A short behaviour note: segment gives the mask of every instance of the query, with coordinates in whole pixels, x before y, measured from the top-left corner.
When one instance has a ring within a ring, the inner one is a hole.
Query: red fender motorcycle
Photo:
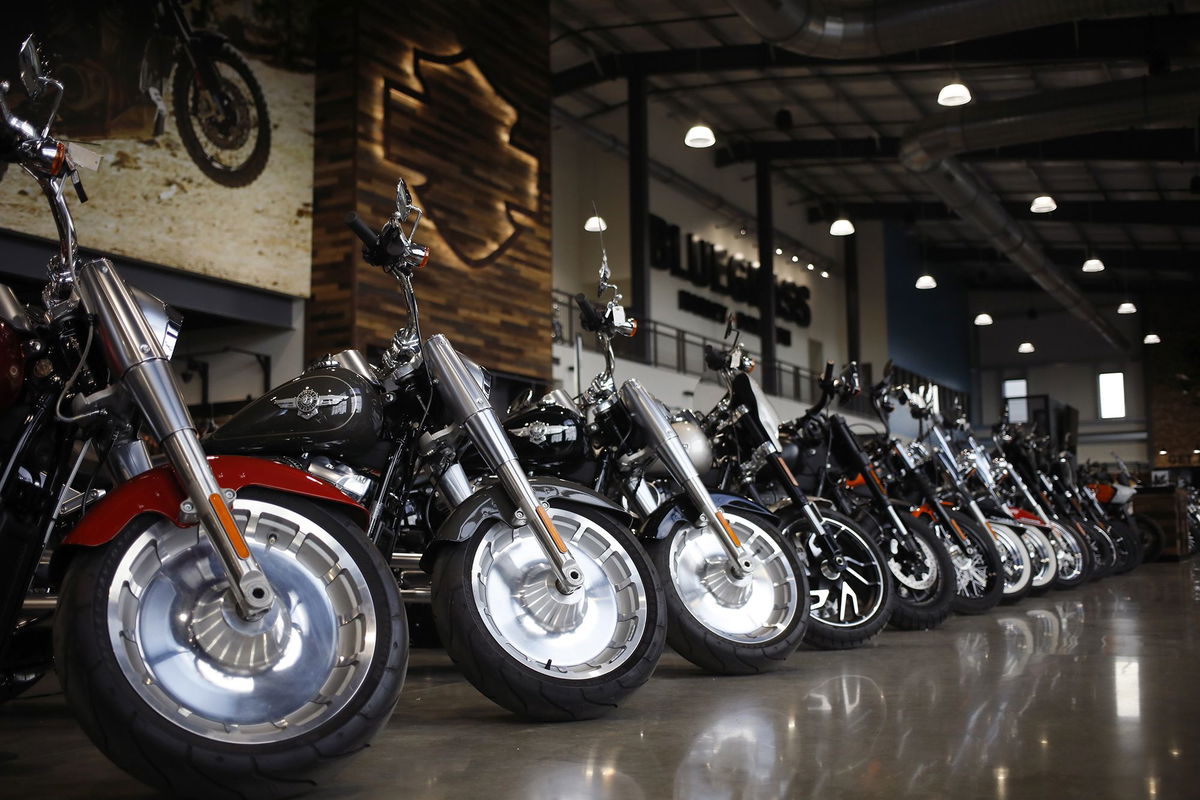
[[[63,86],[43,74],[29,39],[21,49],[21,77],[35,110],[50,106],[41,129],[13,115],[6,102],[8,85],[0,82],[0,169],[15,164],[35,179],[49,203],[59,234],[59,253],[50,261],[41,307],[21,305],[10,288],[0,285],[0,699],[17,694],[38,677],[39,644],[52,620],[54,661],[68,702],[88,736],[116,764],[148,784],[188,797],[293,796],[366,744],[388,719],[400,691],[408,659],[404,609],[386,562],[360,530],[364,509],[331,485],[286,465],[244,456],[206,458],[169,364],[180,320],[162,301],[125,283],[110,260],[81,258],[64,190],[69,181],[85,202],[76,167],[81,153],[49,135]],[[103,474],[113,487],[101,498],[86,473]],[[167,464],[152,468],[145,438],[160,447]]]

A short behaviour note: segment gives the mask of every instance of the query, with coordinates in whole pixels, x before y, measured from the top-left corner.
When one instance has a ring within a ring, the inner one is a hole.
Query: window
[[[1098,387],[1099,391],[1099,415],[1101,419],[1110,419],[1123,418],[1126,414],[1124,380],[1124,376],[1122,372],[1099,373]]]
[[[1003,393],[1007,405],[1010,421],[1014,423],[1024,423],[1029,421],[1028,402],[1025,398],[1028,394],[1027,379],[1011,379],[1003,381]]]

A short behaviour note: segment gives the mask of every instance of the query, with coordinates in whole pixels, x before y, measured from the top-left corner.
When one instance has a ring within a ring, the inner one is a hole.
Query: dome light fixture
[[[959,82],[953,82],[944,86],[939,92],[937,99],[939,105],[948,107],[961,106],[971,101],[972,96],[968,88],[963,84]]]
[[[813,263],[809,263],[805,266],[808,271],[812,271],[815,270],[815,266]]]
[[[793,255],[790,260],[794,263],[798,263],[799,259],[798,255]]]
[[[699,149],[707,148],[713,146],[716,142],[715,136],[711,128],[706,125],[698,124],[689,129],[685,136],[684,142],[686,146]]]
[[[1086,259],[1081,268],[1084,273],[1096,273],[1104,271],[1105,267],[1104,263],[1098,258],[1093,257]]]
[[[1153,344],[1157,344],[1161,343],[1161,338],[1155,333],[1147,333],[1143,339],[1143,343],[1148,345]]]
[[[779,256],[783,255],[783,251],[780,247],[775,249],[775,253],[778,257]]]
[[[584,226],[584,231],[597,233],[607,230],[607,223],[603,218],[597,215],[593,215],[586,220]]]
[[[1025,341],[1020,343],[1016,351],[1021,354],[1029,354],[1035,352],[1035,347],[1030,341]]]
[[[1121,302],[1117,309],[1117,313],[1123,315],[1133,314],[1137,313],[1137,309],[1134,303],[1129,301]]]
[[[1158,455],[1163,456],[1168,455],[1167,450],[1163,449],[1158,450]]]
[[[835,236],[847,236],[855,233],[855,228],[852,222],[843,216],[835,220],[831,225],[829,231],[830,235]]]
[[[979,326],[987,326],[992,325],[994,321],[990,314],[986,312],[980,312],[974,319],[974,325]]]
[[[935,289],[938,285],[935,278],[927,273],[922,275],[915,281],[915,288],[919,290],[930,290]]]
[[[826,279],[830,277],[830,273],[827,271],[821,271],[820,275],[821,275],[822,278],[826,278]]]
[[[1057,204],[1051,196],[1047,195],[1042,195],[1034,198],[1030,206],[1030,211],[1034,213],[1048,213],[1053,211],[1057,208]]]

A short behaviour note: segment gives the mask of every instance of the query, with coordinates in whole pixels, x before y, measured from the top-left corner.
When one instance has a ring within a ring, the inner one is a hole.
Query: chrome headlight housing
[[[490,371],[480,366],[475,362],[459,352],[458,354],[470,373],[482,390],[485,396],[490,397],[493,381],[493,377]]]
[[[153,295],[135,287],[129,287],[132,294],[152,332],[162,347],[168,360],[172,357],[182,326],[182,315],[175,309]]]
[[[779,431],[781,421],[776,411],[756,380],[751,379],[749,382],[756,400],[759,421],[777,451],[782,450]]]

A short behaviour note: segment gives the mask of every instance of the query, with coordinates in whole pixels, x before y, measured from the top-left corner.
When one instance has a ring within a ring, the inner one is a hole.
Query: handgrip
[[[581,323],[584,330],[591,332],[597,332],[603,327],[603,320],[594,307],[583,293],[577,293],[574,299],[580,310],[581,314]]]
[[[711,370],[719,372],[726,366],[726,361],[724,354],[714,348],[709,344],[705,344],[704,351],[705,363]]]
[[[827,361],[826,363],[821,382],[825,384],[829,383],[833,378],[835,369],[835,365],[833,361]]]
[[[374,247],[378,242],[378,235],[372,231],[369,225],[358,216],[356,212],[351,211],[346,214],[345,221],[346,225],[358,236],[363,243],[369,247]]]

